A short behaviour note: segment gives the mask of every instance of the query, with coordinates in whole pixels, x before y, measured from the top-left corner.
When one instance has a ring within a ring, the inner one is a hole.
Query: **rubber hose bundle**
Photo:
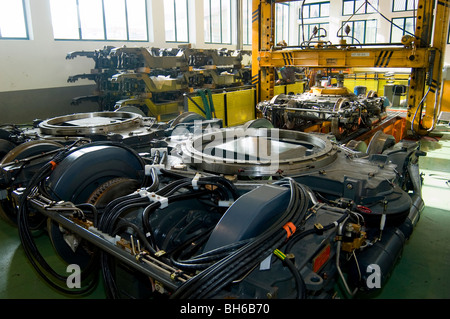
[[[131,194],[116,199],[110,202],[106,207],[99,222],[99,229],[111,235],[117,234],[122,230],[128,228],[132,228],[147,250],[152,254],[156,253],[157,246],[153,241],[153,232],[149,222],[149,215],[161,206],[161,203],[157,201],[153,202],[146,196],[142,197],[138,194]],[[202,196],[211,192],[200,189],[200,186],[213,185],[217,187],[215,191],[217,191],[223,200],[237,199],[238,195],[234,185],[222,177],[204,177],[199,179],[197,183],[199,189],[177,193],[181,188],[192,188],[192,179],[184,177],[175,181],[156,191],[155,194],[168,198],[168,204],[178,201]],[[101,253],[101,268],[107,294],[108,298],[119,298],[119,293],[115,281],[113,271],[113,259],[105,253]],[[139,230],[135,225],[120,217],[133,208],[144,208],[142,216],[143,231]],[[147,187],[147,191],[154,190]],[[149,238],[143,234],[150,234]]]
[[[285,179],[283,183],[288,183],[291,190],[291,194],[290,201],[287,208],[280,219],[259,236],[253,238],[246,244],[218,262],[209,267],[196,276],[185,282],[180,288],[175,291],[171,297],[183,299],[192,298],[209,298],[213,296],[234,280],[246,274],[286,241],[286,232],[282,227],[289,222],[299,225],[304,220],[309,203],[306,191],[302,186],[296,183],[291,179]]]
[[[72,295],[77,295],[84,294],[92,290],[97,285],[97,259],[93,257],[86,268],[81,273],[81,282],[94,274],[94,278],[83,288],[79,289],[71,289],[67,288],[67,276],[61,275],[54,270],[46,261],[39,251],[32,234],[28,222],[28,197],[38,189],[38,188],[51,173],[53,167],[59,163],[65,158],[67,151],[62,151],[55,156],[52,160],[44,165],[31,179],[20,199],[19,207],[17,216],[19,236],[26,255],[32,265],[43,279],[52,287],[61,292]]]

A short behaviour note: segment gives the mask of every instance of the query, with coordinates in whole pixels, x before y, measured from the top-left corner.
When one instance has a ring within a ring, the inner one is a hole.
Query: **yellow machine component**
[[[342,240],[342,250],[350,253],[357,249],[359,249],[365,244],[367,237],[367,236],[366,232],[362,231],[361,230],[361,225],[351,223],[353,224],[349,224],[346,226],[345,235],[341,237],[343,238],[338,238],[338,240]]]
[[[227,91],[222,91],[219,93],[212,93],[213,108],[215,112],[214,117],[223,120],[223,126],[226,127],[244,124],[245,123],[256,118],[255,109],[255,91],[254,87],[249,89]],[[185,101],[185,111],[197,113],[205,117],[204,109],[205,111],[205,106],[201,97],[191,93],[189,97]]]
[[[289,1],[253,0],[252,11],[252,82],[257,88],[257,102],[271,99],[274,95],[274,69],[283,66],[293,66],[309,68],[347,69],[352,68],[411,68],[411,74],[407,101],[408,109],[406,120],[410,123],[411,129],[419,134],[425,135],[432,130],[438,117],[436,101],[439,101],[443,60],[448,35],[449,17],[448,1],[431,1],[419,0],[416,15],[416,27],[414,39],[404,39],[404,47],[395,47],[388,44],[384,47],[364,47],[358,48],[350,46],[343,41],[335,46],[322,46],[305,49],[294,49],[276,46],[274,42],[275,36],[275,3]]]
[[[358,86],[365,86],[369,92],[371,90],[378,93],[378,96],[384,96],[384,90],[386,85],[403,85],[408,86],[410,74],[398,72],[387,72],[376,72],[372,70],[368,69],[354,69],[352,74],[351,72],[344,80],[344,86],[347,87],[350,91],[354,91],[354,88]]]
[[[296,94],[299,93],[303,93],[304,91],[304,83],[300,82],[295,82],[295,83],[279,85],[276,85],[274,88],[274,94],[275,96],[281,94],[287,94],[290,92],[292,92]]]
[[[441,112],[450,113],[450,80],[445,80],[443,86],[443,91],[442,95],[441,108],[440,110]]]
[[[339,95],[346,96],[344,95],[349,95],[352,93],[345,87],[312,87],[309,91],[308,93],[319,96],[322,95]]]

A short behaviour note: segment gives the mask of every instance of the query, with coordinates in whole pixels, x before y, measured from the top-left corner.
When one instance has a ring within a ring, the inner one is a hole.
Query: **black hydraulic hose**
[[[157,194],[162,196],[166,196],[171,190],[186,182],[185,180],[177,180],[173,182],[172,182],[156,191],[154,192]]]
[[[124,148],[133,153],[140,160],[143,168],[145,164],[135,151],[121,143],[108,143],[103,142],[86,144],[79,147],[73,147],[79,142],[76,142],[69,147],[63,149],[54,156],[51,161],[44,165],[32,178],[28,184],[21,199],[17,218],[18,222],[19,237],[27,257],[40,276],[52,287],[61,292],[72,295],[77,294],[83,294],[89,292],[97,285],[98,279],[97,277],[98,261],[96,256],[92,257],[87,267],[82,270],[81,277],[83,281],[94,273],[94,277],[87,286],[81,289],[68,289],[66,281],[68,277],[59,274],[48,264],[40,253],[32,236],[28,222],[28,197],[39,187],[42,191],[46,187],[40,187],[41,183],[51,174],[52,169],[71,153],[83,148],[97,145],[112,145]],[[159,186],[159,181],[154,171],[151,173],[152,179],[152,184],[150,189],[157,189]],[[95,208],[89,207],[94,214],[94,220],[99,215]],[[134,195],[131,195],[126,198],[131,199]],[[143,185],[146,184],[145,178]],[[114,203],[118,203],[122,200],[120,200]],[[48,194],[45,190],[44,194]]]
[[[249,240],[245,240],[225,246],[216,249],[202,254],[186,260],[175,259],[172,255],[171,260],[172,264],[177,267],[183,269],[194,269],[198,270],[205,269],[214,263],[227,256],[236,249],[240,248],[249,242]]]
[[[231,281],[244,275],[254,267],[254,265],[259,263],[269,255],[273,253],[273,247],[281,244],[284,240],[284,233],[281,237],[276,235],[272,238],[268,238],[267,241],[256,247],[252,247],[251,251],[243,250],[239,257],[232,260],[232,262],[228,262],[225,268],[219,268],[220,270],[215,275],[208,279],[204,285],[190,295],[189,298],[207,298],[211,297],[228,285]]]
[[[90,210],[93,215],[93,222],[95,227],[97,227],[98,223],[98,215],[99,213],[95,205],[93,205],[89,203],[82,203],[84,204],[80,204],[76,205],[76,207],[82,209],[80,210],[86,209]]]
[[[304,189],[298,188],[296,183],[291,179],[289,179],[289,184],[291,188],[291,198],[285,213],[278,223],[276,223],[262,234],[241,248],[205,270],[201,273],[184,283],[172,296],[174,298],[204,298],[213,295],[236,278],[244,274],[253,268],[255,264],[259,262],[272,252],[273,248],[285,241],[286,234],[283,227],[288,221],[293,220],[298,223],[302,220],[295,217],[306,215],[306,205],[298,205],[299,196],[305,199],[306,195]]]
[[[143,231],[136,225],[135,224],[125,220],[126,219],[121,219],[113,232],[113,234],[117,234],[124,229],[129,228],[133,229],[137,236],[141,241],[146,249],[152,254],[156,253],[155,249],[152,246],[147,239]]]
[[[95,274],[96,257],[91,258],[89,265],[82,271],[81,276],[82,279],[89,277],[93,273],[94,273],[94,277],[85,288],[79,289],[70,289],[66,288],[67,284],[67,277],[59,274],[48,264],[40,253],[32,236],[28,223],[28,205],[27,201],[32,192],[36,190],[39,185],[51,172],[54,165],[59,163],[64,157],[64,151],[56,155],[51,162],[44,165],[31,179],[21,198],[17,217],[18,219],[18,224],[19,236],[26,255],[32,265],[41,277],[51,286],[57,290],[64,293],[73,295],[86,293],[90,291],[96,286],[98,277]]]
[[[237,242],[236,242],[205,252],[190,259],[181,261],[182,262],[188,264],[205,261],[208,261],[216,258],[224,253],[229,254],[229,252],[237,249],[241,247],[250,242],[250,239],[246,239],[248,240],[244,240]]]
[[[154,232],[149,220],[149,215],[161,206],[161,202],[155,201],[146,206],[141,215],[142,220],[142,224],[145,234],[149,234],[148,239],[152,246],[156,248],[156,244],[154,241]],[[198,197],[208,193],[208,191],[200,191],[196,192],[188,192],[176,195],[172,195],[167,198],[169,204],[174,202]]]
[[[100,258],[100,262],[102,273],[106,294],[108,299],[120,299],[120,293],[117,287],[115,279],[115,274],[112,269],[115,269],[115,258],[109,254],[102,251]],[[120,219],[117,226],[111,234],[113,236],[120,233],[124,228],[132,228],[135,232],[144,245],[144,246],[149,252],[153,253],[155,252],[145,237],[145,236],[138,226],[124,219]]]
[[[169,176],[173,178],[179,179],[183,179],[187,178],[187,176],[180,174],[177,173],[171,170],[169,170],[161,168],[160,171],[163,174]]]
[[[309,229],[299,233],[294,234],[288,242],[285,248],[285,253],[290,253],[292,249],[292,247],[302,239],[309,235],[316,234],[317,234],[319,230],[317,230],[313,228],[314,229]],[[346,219],[348,215],[348,213],[344,213],[338,220],[334,222],[324,226],[323,227],[320,231],[320,232],[324,232],[336,227]]]
[[[103,251],[102,250],[100,257],[100,262],[105,289],[106,294],[108,299],[117,299],[119,298],[119,294],[117,286],[115,282],[114,276],[111,270],[111,266],[110,264],[112,259],[110,255]]]
[[[121,206],[124,206],[135,201],[136,200],[142,198],[138,193],[133,193],[123,196],[119,197],[115,199],[108,203],[103,211],[102,217],[102,219],[104,215],[105,220],[101,220],[101,223],[105,223],[108,224],[108,221],[110,214],[108,213],[114,209],[118,209],[120,205]],[[159,188],[159,179],[154,168],[152,168],[151,172],[152,180],[152,184],[147,188],[146,189],[147,191],[152,192]]]
[[[116,198],[109,202],[103,210],[103,211],[102,215],[108,212],[114,207],[119,204],[123,203],[125,201],[139,198],[141,197],[140,195],[136,193],[131,193],[133,194],[130,194]]]
[[[132,202],[125,205],[120,205],[119,209],[114,209],[114,211],[109,213],[106,221],[102,222],[101,227],[103,231],[109,234],[111,234],[114,228],[114,226],[119,217],[125,212],[131,209],[144,207],[149,204],[148,203],[149,199],[147,198],[143,198]]]
[[[141,196],[138,192],[124,196],[120,197],[110,202],[105,208],[102,213],[102,215],[99,221],[99,229],[104,231],[107,227],[104,225],[111,225],[111,220],[115,220],[117,216],[117,212],[123,208],[129,205],[139,203],[146,204],[149,202],[148,198]]]
[[[258,247],[260,248],[252,250],[245,259],[241,259],[240,264],[234,264],[233,266],[239,268],[239,274],[242,275],[252,269],[256,259],[259,262],[267,256],[273,252],[273,247],[276,247],[285,241],[285,234],[282,230],[281,233],[279,232],[273,236],[273,240],[271,244],[269,239],[262,242],[264,243]],[[224,287],[229,282],[224,282],[221,286],[217,286],[214,290],[211,291],[209,295],[214,295],[218,291]],[[209,294],[202,294],[204,295],[199,295],[199,297],[207,297]],[[306,209],[304,205],[302,207],[302,212]]]
[[[200,180],[203,181],[209,181],[218,183],[222,184],[229,189],[235,200],[236,199],[240,196],[239,195],[235,185],[232,182],[225,178],[220,176],[207,176],[205,177],[201,177]],[[161,172],[165,175],[175,178],[179,180],[190,181],[192,181],[192,178],[189,178],[181,174],[178,174],[175,172],[163,169],[161,169]]]
[[[237,199],[239,196],[236,192],[229,188],[227,183],[223,184],[223,180],[213,180],[201,178],[197,182],[197,186],[204,185],[202,186],[209,185],[213,185],[218,187],[217,191],[219,192],[223,200],[229,200],[230,198],[228,191],[230,192],[233,199]],[[167,187],[156,192],[156,194],[167,197],[177,192],[179,189],[187,187],[192,188],[192,179],[185,179],[183,180],[177,181],[176,185],[171,187]]]
[[[296,299],[304,299],[306,296],[306,286],[304,281],[300,274],[299,270],[297,269],[295,265],[289,258],[285,258],[283,262],[289,269],[293,275],[296,283],[297,292]]]
[[[146,206],[142,213],[142,222],[144,233],[150,235],[147,235],[147,240],[151,243],[152,247],[156,247],[155,237],[153,229],[150,224],[149,220],[149,216],[151,212],[152,212],[161,206],[161,202],[154,202]]]

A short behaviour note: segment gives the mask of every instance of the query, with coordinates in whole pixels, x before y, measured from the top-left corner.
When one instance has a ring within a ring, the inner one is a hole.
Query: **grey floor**
[[[414,299],[418,298],[425,299],[450,299],[450,278],[448,274],[450,267],[450,144],[450,127],[446,125],[439,125],[431,136],[421,140],[421,149],[427,152],[427,156],[420,159],[420,168],[424,178],[422,194],[425,202],[425,206],[420,219],[410,239],[404,249],[402,257],[384,288],[377,298],[391,299],[395,298]]]
[[[421,139],[421,149],[427,152],[427,157],[421,158],[420,167],[424,175],[423,195],[426,206],[416,227],[410,239],[404,249],[402,257],[382,291],[374,298],[379,299],[437,299],[450,298],[450,279],[448,275],[450,268],[450,185],[450,130],[448,124],[436,129],[436,134],[439,138],[428,137]],[[46,299],[62,299],[71,297],[60,294],[43,282],[30,264],[21,246],[16,228],[1,221],[0,226],[0,299],[16,298],[25,299],[41,298]],[[60,262],[53,252],[51,245],[47,236],[43,235],[37,238],[37,242],[45,258],[56,267]],[[101,281],[96,290],[91,294],[82,298],[93,299],[104,299],[105,295]]]

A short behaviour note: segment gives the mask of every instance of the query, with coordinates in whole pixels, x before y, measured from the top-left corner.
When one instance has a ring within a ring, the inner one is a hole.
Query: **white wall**
[[[84,50],[91,51],[109,45],[118,46],[159,47],[163,48],[176,47],[177,43],[166,43],[164,37],[164,9],[162,0],[148,0],[149,16],[149,42],[139,42],[77,41],[54,41],[52,31],[50,9],[48,0],[27,0],[31,40],[0,40],[0,92],[47,88],[53,88],[67,86],[92,84],[92,81],[80,80],[75,83],[67,83],[67,77],[82,73],[88,73],[93,66],[94,60],[83,57],[79,57],[72,60],[65,59],[68,52]],[[203,0],[189,0],[191,14],[189,15],[191,44],[195,48],[214,48],[227,47],[231,49],[236,49],[237,45],[219,45],[205,44],[203,34]],[[330,19],[330,31],[340,25],[341,18],[340,0],[331,0],[331,11],[333,15]],[[390,28],[389,23],[377,15],[372,15],[379,20],[380,30],[377,41],[382,42],[389,39]],[[391,1],[384,0],[379,2],[383,12],[390,12]],[[450,49],[446,49],[445,60],[450,64]],[[294,30],[290,36],[296,39],[297,35]],[[337,39],[330,36],[331,41],[336,43]],[[251,46],[244,46],[243,49],[251,49]],[[330,35],[336,34],[333,30]],[[385,5],[387,10],[382,9]],[[233,27],[237,25],[236,20]]]
[[[125,45],[129,47],[155,47],[166,48],[175,47],[179,44],[165,42],[163,0],[148,0],[149,16],[149,42],[88,41],[55,41],[53,38],[49,0],[27,0],[29,17],[28,17],[31,34],[31,40],[0,40],[0,92],[47,88],[92,84],[94,81],[84,80],[79,80],[75,83],[67,83],[68,77],[76,74],[89,73],[94,66],[94,60],[82,56],[71,60],[66,60],[67,53],[74,51],[93,51],[108,45],[119,46]],[[189,17],[191,45],[195,48],[216,48],[227,47],[234,50],[237,45],[221,45],[205,44],[203,36],[203,0],[189,0],[190,9],[197,8]]]

